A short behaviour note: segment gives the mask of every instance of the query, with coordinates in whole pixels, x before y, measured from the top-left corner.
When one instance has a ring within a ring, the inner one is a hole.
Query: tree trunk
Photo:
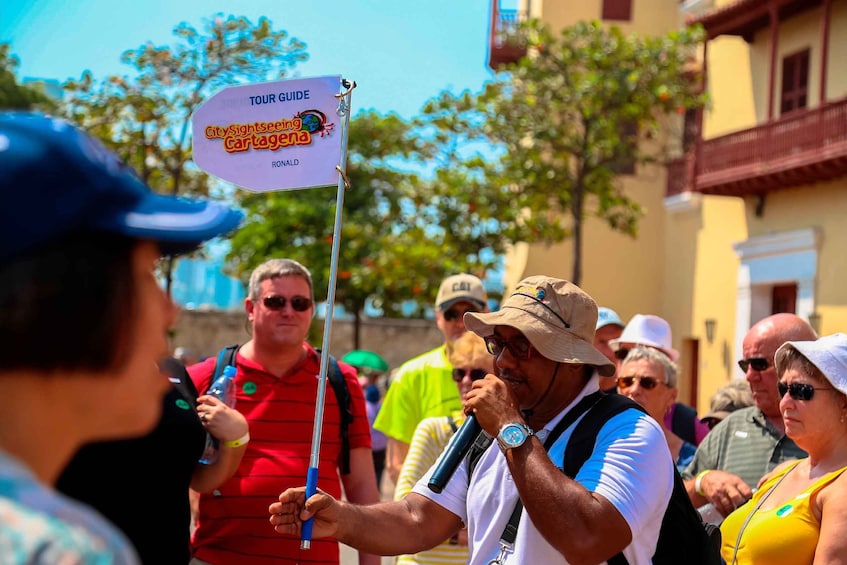
[[[582,237],[583,227],[582,216],[584,196],[584,191],[581,176],[576,179],[573,191],[572,204],[573,236],[573,264],[572,283],[578,286],[581,284],[582,261],[581,253],[582,249]]]

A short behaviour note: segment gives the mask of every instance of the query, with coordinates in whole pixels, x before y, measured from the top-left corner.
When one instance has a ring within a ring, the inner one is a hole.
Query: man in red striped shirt
[[[320,363],[319,353],[306,341],[314,310],[311,274],[302,264],[289,259],[272,259],[256,268],[251,276],[245,307],[253,338],[240,348],[236,356],[236,409],[244,414],[250,425],[250,442],[236,474],[212,493],[201,494],[198,504],[197,528],[193,537],[193,564],[277,565],[283,563],[307,562],[314,565],[338,565],[340,545],[333,539],[313,540],[309,550],[300,550],[300,539],[294,536],[279,536],[267,522],[268,501],[276,499],[280,490],[303,484],[309,467]],[[337,400],[330,386],[326,387],[319,469],[318,487],[336,497],[344,493],[349,500],[363,505],[379,501],[371,451],[370,432],[363,393],[354,368],[339,362],[352,399],[353,422],[349,426],[350,454],[350,474],[341,475],[340,413]],[[215,357],[188,368],[193,380],[200,391],[208,387],[216,362]],[[378,565],[380,557],[360,554],[359,565]]]

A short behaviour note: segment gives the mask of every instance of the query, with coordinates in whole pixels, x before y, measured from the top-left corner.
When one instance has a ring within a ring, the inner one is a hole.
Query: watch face
[[[509,447],[521,446],[527,437],[527,433],[521,425],[517,424],[508,424],[501,430],[500,435],[504,444]]]
[[[503,430],[503,434],[504,440],[511,444],[513,444],[521,442],[525,436],[525,433],[521,427],[516,425],[510,425]]]

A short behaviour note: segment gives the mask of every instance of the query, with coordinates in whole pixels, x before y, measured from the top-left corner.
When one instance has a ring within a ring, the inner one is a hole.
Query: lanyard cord
[[[796,466],[796,465],[784,474],[780,478],[761,498],[746,518],[739,531],[736,541],[730,565],[736,565],[737,554],[741,539],[744,531],[753,516],[777,487]]]

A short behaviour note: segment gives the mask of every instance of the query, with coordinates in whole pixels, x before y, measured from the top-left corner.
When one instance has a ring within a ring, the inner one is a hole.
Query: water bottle
[[[234,380],[237,371],[235,366],[229,365],[224,368],[221,375],[210,386],[206,393],[207,394],[215,397],[233,409],[235,405],[235,389]],[[199,462],[206,465],[211,465],[217,461],[219,454],[219,440],[207,432],[205,448]]]
[[[724,517],[711,502],[702,506],[697,509],[705,523],[710,523],[719,526],[724,519]]]

